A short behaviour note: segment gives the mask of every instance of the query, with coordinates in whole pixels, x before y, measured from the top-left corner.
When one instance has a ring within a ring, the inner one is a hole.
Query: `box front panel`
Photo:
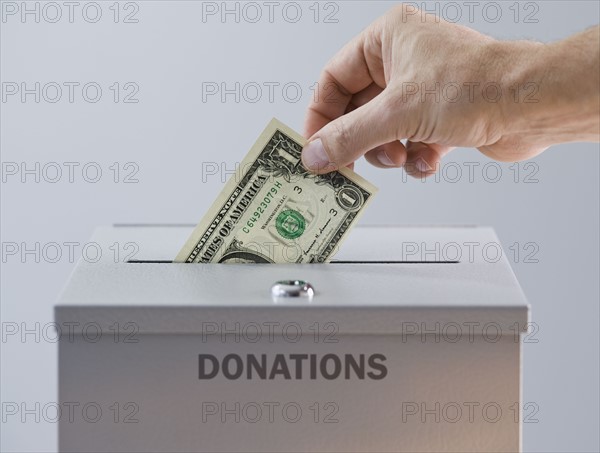
[[[517,451],[519,447],[519,339],[511,335],[469,335],[468,331],[438,327],[426,335],[339,335],[334,320],[315,320],[314,329],[301,330],[292,322],[224,326],[228,334],[210,333],[195,335],[106,335],[93,341],[83,335],[60,340],[60,401],[71,413],[60,418],[60,451],[480,451]]]

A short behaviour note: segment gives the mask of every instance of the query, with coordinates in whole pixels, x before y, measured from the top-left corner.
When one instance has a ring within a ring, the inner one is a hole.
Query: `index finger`
[[[368,87],[374,82],[382,88],[385,86],[381,53],[381,44],[378,24],[373,24],[362,32],[340,50],[327,64],[322,72],[314,95],[308,108],[305,123],[305,135],[308,139],[328,123],[344,114],[354,94],[358,93]]]

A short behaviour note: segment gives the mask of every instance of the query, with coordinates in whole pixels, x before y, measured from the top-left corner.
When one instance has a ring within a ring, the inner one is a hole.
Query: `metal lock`
[[[271,295],[274,301],[279,301],[292,298],[302,298],[310,301],[314,295],[314,287],[309,283],[302,280],[285,280],[281,281],[278,281],[271,286]]]

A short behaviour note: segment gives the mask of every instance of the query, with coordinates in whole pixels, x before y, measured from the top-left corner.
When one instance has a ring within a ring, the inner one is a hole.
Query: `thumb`
[[[368,151],[380,145],[396,140],[396,128],[389,111],[385,105],[383,93],[371,101],[356,109],[336,119],[329,123],[311,137],[302,152],[302,163],[308,169],[316,173],[326,173],[348,165],[358,159]]]

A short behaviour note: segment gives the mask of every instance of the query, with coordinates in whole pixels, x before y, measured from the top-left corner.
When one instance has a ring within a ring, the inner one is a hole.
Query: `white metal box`
[[[527,327],[528,304],[492,229],[471,227],[358,227],[352,232],[333,263],[296,265],[175,264],[170,262],[191,231],[191,227],[159,226],[123,226],[98,229],[90,241],[102,254],[79,262],[55,309],[55,320],[62,332],[59,345],[60,450],[81,452],[304,451],[442,451],[513,452],[521,449],[521,336]],[[316,288],[313,299],[271,299],[270,288],[277,280],[304,279]]]

